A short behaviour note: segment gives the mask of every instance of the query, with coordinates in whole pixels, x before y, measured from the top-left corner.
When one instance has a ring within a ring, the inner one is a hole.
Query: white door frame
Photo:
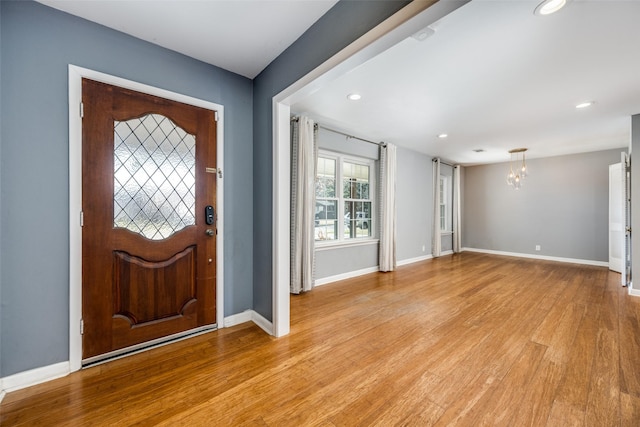
[[[277,337],[288,334],[290,330],[289,284],[290,280],[290,151],[290,106],[312,93],[326,83],[335,79],[381,53],[401,41],[430,25],[471,0],[459,0],[457,1],[440,1],[432,5],[431,1],[415,1],[409,4],[336,54],[318,67],[278,94],[272,99],[273,153],[273,208],[272,263],[273,267],[272,288],[272,334]]]
[[[82,78],[86,78],[156,96],[200,107],[218,112],[217,131],[217,167],[224,170],[224,106],[218,104],[143,84],[70,64],[68,68],[69,90],[69,229],[70,259],[69,263],[70,281],[70,297],[69,314],[70,318],[69,341],[69,371],[73,372],[81,369],[82,359],[82,337],[80,329],[82,310],[82,229],[81,225],[82,197],[82,121],[81,116]],[[224,188],[223,181],[219,178],[216,190],[217,217],[216,258],[216,321],[218,329],[224,327],[224,273],[223,266],[224,218]]]

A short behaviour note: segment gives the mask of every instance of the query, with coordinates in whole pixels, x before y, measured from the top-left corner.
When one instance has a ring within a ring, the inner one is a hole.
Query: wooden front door
[[[83,79],[82,205],[83,215],[82,241],[83,261],[82,274],[83,360],[203,326],[216,323],[216,203],[216,123],[213,111],[89,80]]]

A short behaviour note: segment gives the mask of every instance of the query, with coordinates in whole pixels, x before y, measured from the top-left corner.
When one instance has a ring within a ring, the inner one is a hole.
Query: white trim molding
[[[1,377],[0,380],[0,403],[1,403],[3,399],[6,394],[6,393],[3,387],[3,381]]]
[[[368,238],[364,239],[357,239],[345,241],[324,243],[316,242],[315,251],[322,251],[361,246],[375,245],[379,244],[379,239],[375,238]]]
[[[640,290],[636,289],[633,288],[633,284],[631,283],[628,288],[628,294],[632,296],[640,297]]]
[[[378,272],[380,267],[376,266],[358,270],[344,273],[332,276],[321,278],[315,280],[315,287],[320,286],[335,282],[368,274]]]
[[[434,257],[431,254],[427,255],[403,260],[397,262],[397,266],[402,266],[427,260],[432,259]]]
[[[82,361],[82,338],[80,330],[82,307],[82,229],[80,223],[80,217],[82,209],[82,121],[80,117],[82,96],[82,79],[86,78],[207,109],[217,111],[217,167],[224,172],[224,106],[219,104],[185,95],[69,64],[68,69],[69,97],[69,203],[70,285],[70,305],[69,356],[68,369],[72,372],[81,369]],[[219,177],[216,192],[217,214],[216,263],[216,324],[221,328],[224,322],[224,181]]]
[[[252,321],[252,310],[245,310],[244,312],[238,313],[224,318],[224,327],[230,327]]]
[[[595,266],[608,267],[608,262],[604,261],[599,261],[578,259],[537,255],[522,253],[515,253],[509,252],[475,248],[470,248],[466,247],[462,249],[465,251],[490,254],[524,258],[553,261],[566,263],[570,263]]]
[[[10,392],[18,390],[59,378],[66,376],[70,373],[70,367],[69,362],[62,362],[42,367],[22,372],[2,378],[3,392]]]
[[[272,336],[273,326],[272,322],[267,320],[261,315],[255,311],[250,309],[224,318],[224,327],[230,327],[249,322],[253,322],[257,326],[259,327],[268,334]]]
[[[251,310],[251,321],[267,333],[271,335],[274,330],[274,326],[272,322],[263,317],[262,315],[255,311]]]

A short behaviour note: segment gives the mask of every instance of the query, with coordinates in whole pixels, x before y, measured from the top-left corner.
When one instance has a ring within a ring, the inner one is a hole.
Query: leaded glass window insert
[[[114,227],[127,229],[153,240],[165,239],[180,230],[195,223],[195,136],[186,132],[167,117],[157,114],[149,114],[142,117],[125,121],[114,121]]]

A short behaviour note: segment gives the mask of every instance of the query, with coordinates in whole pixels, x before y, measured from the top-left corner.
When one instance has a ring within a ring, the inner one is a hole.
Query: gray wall
[[[288,48],[254,79],[254,149],[253,153],[254,235],[253,282],[254,309],[267,319],[272,320],[272,196],[273,192],[272,179],[272,98],[368,31],[406,5],[410,1],[340,1],[322,17],[293,44]]]
[[[432,204],[433,194],[433,186],[432,157],[410,150],[397,147],[397,187],[396,192],[397,214],[397,261],[402,261],[432,254],[432,232],[433,210]]]
[[[253,137],[251,122],[253,113],[251,80],[33,2],[4,2],[0,3],[1,16],[1,114],[0,209],[1,256],[0,265],[1,306],[0,353],[1,360],[0,375],[5,376],[30,369],[69,360],[69,247],[68,102],[67,67],[69,63],[221,104],[225,106],[225,248],[225,316],[253,307],[252,265],[253,183],[252,169]],[[35,205],[46,207],[44,215]]]
[[[371,244],[369,245],[340,247],[316,249],[316,264],[314,277],[316,280],[369,268],[373,268],[378,266],[379,252],[379,244]]]
[[[527,164],[531,172],[522,189],[517,191],[506,185],[507,163],[469,167],[465,168],[463,220],[463,247],[596,261],[608,262],[608,165],[618,163],[622,149],[529,160]],[[535,245],[541,245],[541,251],[535,251]]]

